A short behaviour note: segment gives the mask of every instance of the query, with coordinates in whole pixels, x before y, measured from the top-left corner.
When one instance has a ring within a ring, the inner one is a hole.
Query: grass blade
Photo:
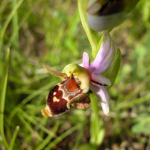
[[[35,149],[38,150],[44,149],[44,148],[51,140],[53,136],[50,134],[45,138],[47,139],[43,139],[45,140]],[[59,122],[57,122],[53,128],[52,132],[55,134],[57,131],[59,126]]]
[[[79,125],[77,125],[68,130],[64,133],[58,137],[45,148],[45,150],[49,150],[55,146],[55,145],[61,141],[66,137],[76,130],[80,128],[82,126]]]
[[[18,25],[18,21],[17,10],[16,10],[12,19],[12,35],[16,34],[15,35],[15,38],[14,39],[13,44],[18,50],[19,46],[19,35],[18,31],[19,33],[18,28],[19,30]],[[16,4],[17,6],[17,1],[16,0],[12,0],[12,10],[15,9]]]
[[[14,133],[10,146],[9,150],[13,150],[13,145],[14,147],[15,140],[20,129],[20,128],[21,127],[17,126]]]
[[[4,24],[2,30],[1,28],[0,41],[0,49],[1,49],[3,41],[3,38],[6,30],[11,20],[15,14],[17,10],[20,6],[24,0],[20,0],[14,8],[8,17]]]
[[[1,111],[0,116],[0,123],[1,121],[0,126],[0,131],[3,141],[3,142],[7,149],[9,148],[7,147],[9,147],[7,142],[6,139],[4,131],[4,114],[5,102],[6,90],[7,86],[8,72],[9,62],[10,48],[9,50],[8,48],[7,53],[5,64],[4,71],[3,81],[1,87],[1,94],[0,109],[0,113]]]

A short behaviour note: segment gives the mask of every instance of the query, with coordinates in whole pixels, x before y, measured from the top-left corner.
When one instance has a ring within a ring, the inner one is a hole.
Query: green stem
[[[105,132],[103,128],[103,122],[99,116],[99,108],[97,104],[98,102],[95,98],[93,94],[91,94],[91,106],[92,110],[91,117],[91,125],[90,130],[91,136],[90,143],[96,147],[100,145],[103,140],[104,134]],[[88,0],[78,0],[78,7],[81,20],[81,22],[88,38],[92,48],[92,55],[93,59],[94,59],[97,53],[99,48],[98,46],[100,46],[102,38],[101,39],[99,43],[98,33],[95,31],[89,28],[87,21],[86,11],[88,3]]]
[[[98,43],[98,33],[95,31],[89,28],[87,21],[86,11],[88,2],[88,0],[78,0],[78,7],[81,20],[82,25],[85,31],[91,45],[92,49],[92,51],[95,50]]]
[[[91,102],[91,106],[92,110],[91,115],[91,120],[90,125],[91,123],[90,129],[90,133],[91,137],[90,142],[93,146],[98,147],[102,142],[104,138],[105,131],[103,125],[103,121],[100,117],[99,112],[98,100],[96,96],[92,93],[91,95],[90,93]]]

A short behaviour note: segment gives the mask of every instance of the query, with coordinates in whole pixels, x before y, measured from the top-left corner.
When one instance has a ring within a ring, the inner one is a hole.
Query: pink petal
[[[95,84],[90,83],[90,89],[98,98],[101,102],[101,104],[103,111],[105,115],[108,115],[109,111],[109,105],[110,97],[108,92],[106,88],[102,86],[98,85],[93,85]]]
[[[110,86],[111,84],[110,80],[107,78],[101,75],[96,73],[92,73],[91,76],[91,82],[94,84],[99,84],[105,86]]]
[[[89,70],[92,72],[96,72],[101,74],[102,73],[109,68],[114,58],[115,52],[114,42],[113,41],[110,35],[106,32],[104,34],[103,40],[102,42],[99,50],[96,57],[90,66]]]
[[[85,51],[83,54],[83,67],[87,69],[89,68],[89,58],[87,53]]]

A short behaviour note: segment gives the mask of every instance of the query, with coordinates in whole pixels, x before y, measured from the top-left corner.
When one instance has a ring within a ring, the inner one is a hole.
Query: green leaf
[[[117,51],[113,62],[112,63],[112,64],[108,70],[107,71],[105,75],[106,78],[110,79],[111,83],[111,86],[107,88],[110,88],[114,83],[120,68],[121,62],[121,54],[120,49],[117,49]]]

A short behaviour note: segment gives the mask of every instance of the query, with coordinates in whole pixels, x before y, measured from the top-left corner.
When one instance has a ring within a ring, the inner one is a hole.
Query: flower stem
[[[91,118],[91,125],[90,129],[91,137],[90,142],[93,146],[98,147],[102,142],[104,137],[105,131],[103,127],[103,122],[101,118],[99,116],[99,108],[97,104],[98,102],[94,96],[94,94],[92,94],[90,95],[91,99],[91,105],[92,109]],[[99,43],[98,32],[95,31],[89,28],[87,21],[86,11],[88,3],[88,0],[78,0],[78,7],[81,20],[82,25],[85,31],[89,41],[92,48],[92,55],[93,59],[94,59],[98,51],[101,41],[101,39]]]
[[[82,25],[85,31],[91,45],[92,49],[92,51],[97,49],[96,48],[96,47],[98,43],[98,33],[95,31],[89,28],[87,21],[86,11],[88,3],[88,0],[78,0],[78,7],[81,20]]]
[[[105,130],[103,126],[103,121],[100,117],[99,113],[99,109],[97,97],[92,93],[91,95],[90,93],[91,103],[91,107],[92,109],[90,123],[91,124],[90,127],[90,131],[91,137],[90,142],[93,146],[98,147],[102,142],[104,138],[105,132]]]

